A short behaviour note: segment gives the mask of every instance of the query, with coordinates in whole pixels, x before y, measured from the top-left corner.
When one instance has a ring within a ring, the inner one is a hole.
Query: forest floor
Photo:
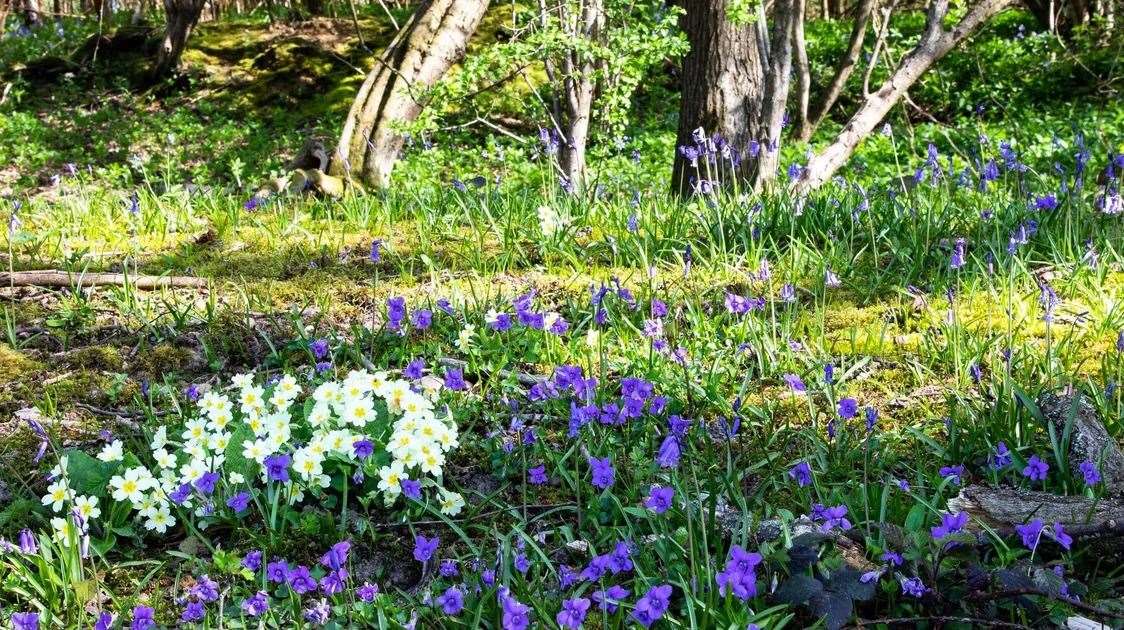
[[[237,372],[311,370],[310,343],[331,339],[339,369],[363,366],[360,355],[386,368],[403,368],[413,357],[465,359],[475,390],[457,403],[464,445],[452,466],[476,517],[497,504],[527,506],[526,485],[502,461],[494,436],[512,419],[501,402],[500,370],[543,376],[570,362],[613,377],[637,373],[665,385],[702,424],[718,425],[741,410],[747,427],[738,445],[747,493],[771,506],[792,502],[794,492],[762,480],[788,466],[795,453],[821,449],[825,493],[859,507],[854,481],[863,459],[839,461],[828,447],[802,434],[780,448],[770,441],[780,427],[805,429],[832,415],[833,402],[849,395],[878,410],[883,452],[878,486],[895,478],[928,479],[933,500],[948,494],[932,463],[967,463],[985,477],[989,450],[1001,439],[1024,455],[1048,451],[1049,435],[1028,429],[1014,393],[1064,385],[1086,391],[1113,436],[1124,435],[1121,393],[1105,385],[1124,380],[1124,224],[1096,208],[1095,174],[1075,193],[1074,155],[1090,145],[1096,170],[1121,148],[1124,106],[1068,102],[1036,112],[926,124],[906,115],[897,147],[876,138],[848,176],[865,183],[836,186],[799,213],[783,193],[756,209],[739,199],[674,201],[664,195],[658,148],[669,148],[668,129],[652,130],[642,164],[606,174],[604,194],[570,198],[554,188],[550,168],[518,142],[500,157],[494,139],[476,146],[463,136],[431,152],[410,151],[394,190],[334,200],[285,195],[248,208],[256,183],[277,172],[308,135],[334,133],[373,54],[356,43],[351,20],[323,18],[294,24],[231,20],[201,25],[185,58],[186,74],[177,85],[134,91],[113,83],[109,73],[60,73],[47,82],[19,73],[33,53],[11,66],[0,126],[3,202],[16,218],[0,253],[3,270],[63,269],[74,277],[69,288],[0,286],[4,337],[0,347],[0,536],[9,537],[37,514],[43,466],[31,458],[40,442],[26,418],[40,418],[62,446],[96,451],[109,435],[128,435],[186,407],[184,392],[191,385],[218,388]],[[563,315],[571,328],[564,335],[501,335],[487,319],[530,292],[542,310]],[[956,174],[998,154],[1002,134],[985,143],[978,136],[1008,127],[1031,174],[1008,173],[991,188],[957,183]],[[84,274],[103,271],[202,278],[206,288],[141,290],[131,285],[85,287]],[[788,392],[787,374],[818,381],[825,362],[840,370],[823,417]],[[456,315],[394,335],[387,328],[387,303],[393,297],[435,313],[447,299]],[[956,166],[908,188],[861,178],[893,170],[899,182],[929,168],[923,148],[932,140]],[[160,601],[165,617],[174,605],[153,586],[172,583],[182,561],[169,559],[129,601]],[[606,286],[622,297],[613,328],[598,333],[591,296]],[[360,25],[369,48],[377,50],[393,33],[389,18],[365,16]],[[691,356],[691,377],[679,383],[679,367],[652,342],[662,336]],[[742,318],[730,313],[730,296],[762,296],[764,309]],[[311,526],[289,540],[290,549],[321,545],[325,534]],[[370,573],[414,594],[422,575]],[[1090,582],[1096,594],[1113,593],[1123,578],[1117,570]],[[647,309],[656,298],[672,307],[657,336]],[[126,585],[142,568],[110,570],[109,583]],[[972,427],[959,441],[949,438],[951,417]],[[970,243],[964,268],[951,264],[962,237]],[[448,184],[481,173],[490,177],[462,190]],[[904,517],[911,505],[891,503],[886,516]],[[1034,205],[1049,195],[1060,203],[1046,211]],[[1041,119],[1036,129],[1018,128],[1026,116]],[[1081,492],[1068,478],[1053,489]],[[1080,122],[1081,140],[1063,122]],[[461,343],[469,325],[476,341]]]

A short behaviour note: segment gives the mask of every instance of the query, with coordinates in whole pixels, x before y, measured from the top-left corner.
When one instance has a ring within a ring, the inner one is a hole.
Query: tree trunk
[[[585,172],[585,156],[595,89],[594,74],[596,69],[591,55],[581,55],[586,61],[579,60],[579,50],[571,49],[563,52],[563,63],[565,75],[563,79],[563,92],[560,96],[562,117],[560,123],[564,137],[559,150],[559,161],[562,174],[576,190],[582,188]],[[602,0],[588,0],[582,3],[582,14],[575,20],[566,15],[562,15],[562,24],[566,25],[580,20],[576,32],[571,34],[575,40],[594,44],[598,40],[604,17]]]
[[[775,3],[773,32],[762,108],[759,134],[768,141],[756,162],[753,181],[755,188],[775,178],[779,166],[781,134],[783,129],[787,98],[790,91],[795,23],[797,19],[796,4],[799,0],[779,0]]]
[[[979,0],[951,31],[945,31],[940,23],[948,12],[948,0],[933,0],[929,7],[925,30],[917,46],[904,57],[896,70],[877,91],[869,95],[832,144],[811,159],[801,180],[795,184],[796,191],[802,193],[816,188],[829,179],[847,160],[865,137],[871,133],[895,104],[932,64],[941,58],[993,16],[1014,3],[1014,0]]]
[[[23,22],[26,27],[30,29],[39,28],[42,24],[42,18],[40,6],[40,0],[23,0]]]
[[[811,78],[806,46],[804,26],[806,15],[806,0],[794,0],[793,39],[792,45],[796,56],[797,78],[797,135],[801,140],[805,140],[811,135],[809,123],[809,107],[811,84]]]
[[[685,13],[680,17],[680,26],[687,36],[690,47],[682,62],[681,104],[672,181],[673,193],[688,196],[702,178],[720,183],[748,177],[751,172],[749,159],[758,148],[749,150],[751,141],[755,142],[756,122],[761,120],[761,95],[765,82],[765,72],[753,25],[733,24],[727,18],[727,0],[695,0],[687,4]],[[690,155],[702,143],[695,130],[701,130],[703,135],[712,133],[728,144],[732,159],[726,159],[720,154],[716,160]]]
[[[478,26],[489,4],[489,0],[425,0],[384,52],[362,85],[345,122],[337,149],[329,167],[331,174],[359,180],[376,187],[386,187],[404,141],[397,125],[415,120],[424,105],[419,100],[421,93],[433,85],[463,56],[469,39]]]
[[[324,11],[324,4],[323,0],[304,0],[304,7],[309,16],[316,16],[323,15]]]
[[[157,57],[153,72],[153,77],[159,79],[168,76],[178,68],[180,59],[192,31],[199,19],[206,0],[163,0],[166,14],[166,25],[165,34],[157,53]]]
[[[799,138],[805,141],[809,139],[834,105],[855,68],[860,57],[867,27],[878,0],[860,0],[856,13],[848,47],[838,66],[830,83],[824,90],[811,110],[808,122],[800,131]]]

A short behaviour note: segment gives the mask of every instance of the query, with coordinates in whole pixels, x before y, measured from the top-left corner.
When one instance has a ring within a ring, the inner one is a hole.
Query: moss
[[[198,367],[198,359],[194,352],[188,348],[164,343],[141,351],[138,355],[134,368],[135,373],[151,379],[158,378],[165,374],[182,373],[190,373]]]
[[[61,365],[70,369],[79,369],[114,372],[122,372],[125,367],[125,363],[118,348],[107,345],[98,345],[79,348],[66,353],[62,360]]]

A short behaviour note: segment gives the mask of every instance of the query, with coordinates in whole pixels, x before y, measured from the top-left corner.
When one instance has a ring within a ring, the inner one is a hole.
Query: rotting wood
[[[117,273],[75,273],[57,270],[33,270],[35,271],[0,272],[0,286],[70,287],[117,286],[127,285],[136,289],[147,290],[163,288],[208,288],[209,279],[187,276],[170,276],[132,275]]]

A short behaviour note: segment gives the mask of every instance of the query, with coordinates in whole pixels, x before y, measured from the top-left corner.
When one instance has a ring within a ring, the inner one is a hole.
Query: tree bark
[[[783,128],[787,99],[790,89],[793,54],[794,26],[797,19],[796,4],[799,0],[776,0],[774,11],[774,24],[764,93],[761,120],[759,124],[760,134],[767,142],[759,157],[754,163],[755,170],[753,181],[755,188],[775,178],[779,166],[781,133]]]
[[[796,60],[797,76],[797,135],[801,140],[805,140],[812,134],[809,130],[809,106],[811,86],[811,78],[805,38],[806,0],[794,0],[793,32],[793,46]]]
[[[166,16],[166,27],[164,36],[157,53],[157,57],[153,72],[154,78],[159,79],[170,75],[178,68],[181,57],[191,33],[198,21],[204,7],[206,0],[164,0],[164,5]]]
[[[832,144],[809,160],[804,176],[794,186],[795,192],[804,193],[823,184],[846,162],[864,138],[869,135],[904,94],[932,65],[997,13],[1013,4],[1015,0],[979,0],[951,31],[945,31],[940,23],[948,12],[949,0],[933,0],[929,7],[925,29],[917,46],[904,57],[896,70],[877,91],[869,95]]]
[[[592,105],[595,93],[594,72],[594,63],[588,54],[585,61],[580,61],[578,51],[572,49],[564,52],[564,71],[561,113],[564,120],[560,121],[564,138],[559,149],[559,162],[562,173],[576,189],[580,189],[583,183],[586,163],[585,156],[588,139]],[[588,42],[596,42],[604,20],[602,0],[587,0],[583,4],[578,31],[572,35]],[[564,14],[563,24],[570,23]]]
[[[470,38],[478,26],[489,4],[489,0],[425,0],[380,57],[361,87],[345,122],[338,145],[329,167],[330,174],[362,181],[376,187],[387,187],[391,173],[405,139],[396,126],[416,119],[423,107],[420,93],[435,84],[451,66],[462,58]]]
[[[821,94],[812,108],[807,122],[801,129],[798,135],[801,140],[807,141],[822,122],[837,100],[856,66],[861,54],[866,31],[877,0],[860,0],[855,16],[848,46],[836,69],[831,81]]]
[[[756,121],[761,120],[762,104],[761,94],[765,83],[765,70],[753,25],[731,23],[727,18],[727,0],[695,0],[687,4],[685,13],[680,17],[680,27],[686,33],[690,47],[682,62],[681,103],[676,146],[680,147],[673,165],[673,192],[682,196],[690,195],[698,179],[704,178],[721,183],[751,175],[749,144],[755,139]],[[711,163],[702,158],[691,159],[681,148],[697,145],[696,129],[715,134],[728,143],[740,160],[719,159]]]
[[[40,0],[24,0],[23,5],[23,23],[27,28],[32,29],[42,26],[42,18],[40,6]]]

